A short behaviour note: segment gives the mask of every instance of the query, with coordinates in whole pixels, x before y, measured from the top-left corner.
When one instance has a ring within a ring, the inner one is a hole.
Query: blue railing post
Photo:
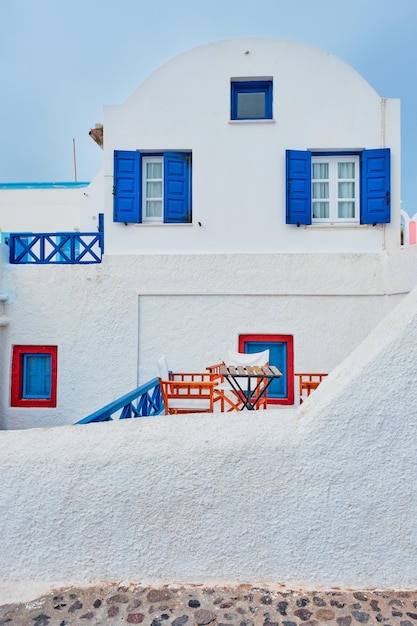
[[[99,224],[102,231],[91,233],[68,232],[46,233],[10,233],[9,241],[10,255],[10,264],[82,264],[101,263],[104,246],[104,218],[99,215]]]
[[[98,213],[98,230],[101,235],[100,244],[102,256],[104,253],[104,213]]]

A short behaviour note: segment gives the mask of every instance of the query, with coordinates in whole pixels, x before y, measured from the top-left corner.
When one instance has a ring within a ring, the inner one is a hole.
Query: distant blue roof
[[[64,188],[82,188],[88,186],[90,182],[22,182],[18,183],[0,183],[0,189],[41,189]]]

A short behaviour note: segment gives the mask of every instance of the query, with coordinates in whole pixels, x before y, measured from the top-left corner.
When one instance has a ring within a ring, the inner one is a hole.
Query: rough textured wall
[[[1,492],[0,580],[5,586],[60,585],[108,580],[135,580],[155,584],[184,581],[207,584],[260,581],[313,586],[416,588],[416,493],[415,489],[416,441],[415,399],[417,348],[417,292],[416,288],[318,389],[298,412],[293,410],[195,416],[164,416],[104,424],[1,433],[0,447]]]
[[[11,323],[2,330],[3,347],[0,359],[5,376],[0,405],[0,428],[10,429],[71,424],[135,388],[145,378],[156,376],[156,360],[165,352],[173,367],[200,370],[226,354],[227,349],[237,349],[239,332],[294,334],[296,367],[331,370],[349,354],[417,282],[417,247],[391,255],[365,254],[162,255],[105,256],[102,264],[85,266],[4,265],[4,287],[9,297],[3,308]],[[56,409],[24,409],[10,407],[9,372],[13,344],[58,345],[58,404]],[[186,312],[180,301],[188,298],[190,303]],[[145,304],[162,302],[156,309]],[[176,323],[177,318],[182,325],[188,320],[185,330]]]

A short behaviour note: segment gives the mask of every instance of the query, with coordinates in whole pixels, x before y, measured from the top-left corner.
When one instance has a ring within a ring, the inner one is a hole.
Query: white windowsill
[[[353,230],[362,229],[377,228],[382,229],[383,224],[377,224],[374,226],[371,224],[347,223],[314,223],[310,225],[305,225],[305,229],[326,230],[336,230],[355,229]]]
[[[276,119],[249,119],[245,120],[229,120],[228,123],[233,125],[238,124],[238,125],[243,124],[272,124],[276,123]]]
[[[134,223],[133,225],[136,227],[173,227],[184,226],[189,227],[194,225],[196,224],[190,223],[172,223],[152,222],[146,222],[142,223]]]

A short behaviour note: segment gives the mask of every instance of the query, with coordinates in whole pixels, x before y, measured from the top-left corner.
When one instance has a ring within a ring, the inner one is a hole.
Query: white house
[[[272,361],[285,374],[269,395],[273,404],[289,407],[297,403],[293,372],[332,372],[413,287],[417,279],[416,248],[400,249],[400,101],[381,97],[353,69],[326,52],[299,43],[270,39],[241,39],[205,45],[177,57],[154,72],[123,104],[104,107],[103,169],[81,195],[80,231],[96,232],[99,213],[104,214],[105,252],[102,263],[94,265],[4,264],[2,284],[4,314],[9,322],[0,329],[3,376],[0,391],[0,425],[6,429],[71,424],[156,375],[156,360],[165,353],[171,369],[199,371],[224,358],[227,350],[254,351],[269,347]],[[44,376],[53,383],[54,393],[46,402],[23,402],[18,388],[25,373],[24,359],[42,349],[51,357],[52,371]],[[19,230],[32,231],[35,226],[18,224]]]

